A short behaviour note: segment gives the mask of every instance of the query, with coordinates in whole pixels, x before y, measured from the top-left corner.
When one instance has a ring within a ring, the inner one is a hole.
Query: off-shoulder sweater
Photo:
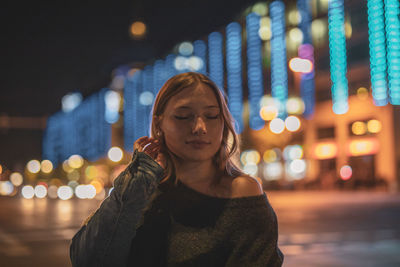
[[[257,196],[234,198],[217,198],[200,193],[180,182],[176,185],[171,181],[160,183],[163,169],[145,153],[135,151],[132,162],[122,174],[116,179],[113,192],[74,237],[70,249],[71,263],[75,266],[264,266],[282,266],[283,256],[277,246],[278,233],[276,216],[265,194]]]

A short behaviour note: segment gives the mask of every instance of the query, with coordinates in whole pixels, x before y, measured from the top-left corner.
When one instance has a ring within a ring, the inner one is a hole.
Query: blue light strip
[[[146,66],[141,74],[142,78],[142,86],[139,86],[140,90],[139,90],[137,95],[139,100],[138,110],[138,114],[140,114],[140,123],[141,125],[140,130],[141,136],[149,136],[149,127],[151,119],[150,117],[152,105],[144,105],[140,103],[140,98],[141,94],[147,91],[153,92],[152,88],[149,86],[153,86],[152,67],[150,66]],[[138,123],[138,121],[135,122]],[[147,69],[147,74],[146,72]]]
[[[124,147],[126,151],[133,152],[133,144],[135,140],[135,135],[134,137],[135,129],[135,125],[137,108],[138,100],[135,101],[135,96],[137,89],[136,87],[137,85],[136,81],[137,77],[135,77],[137,73],[134,73],[133,76],[128,76],[125,80],[124,91],[123,95],[124,101],[124,110],[123,108],[124,116]]]
[[[388,102],[387,92],[386,71],[386,57],[385,36],[384,11],[383,0],[368,0],[367,7],[368,5],[368,18],[369,36],[370,70],[371,78],[372,94],[374,101],[375,105],[380,106],[385,106]]]
[[[153,80],[154,88],[153,93],[154,91],[154,96],[156,95],[162,86],[165,82],[166,81],[165,64],[163,60],[156,60],[154,64],[153,71]]]
[[[239,23],[234,22],[229,24],[226,28],[226,56],[227,78],[228,102],[229,108],[236,122],[236,131],[240,134],[243,130],[243,119],[242,115],[243,111],[242,80],[242,65],[241,54],[242,48],[241,27]]]
[[[177,55],[172,54],[168,54],[165,60],[165,79],[167,80],[177,74],[177,72],[175,68],[174,63],[176,56]]]
[[[400,105],[400,5],[399,0],[385,0],[385,19],[386,27],[387,49],[387,59],[389,91],[390,103],[394,105]]]
[[[224,83],[223,54],[223,38],[221,33],[217,32],[213,32],[208,36],[208,40],[209,54],[208,56],[209,60],[209,73],[210,79],[214,81],[222,92],[224,87]]]
[[[345,114],[348,110],[348,82],[346,76],[347,69],[346,44],[344,26],[344,5],[343,0],[329,0],[328,14],[330,59],[330,68],[332,85],[331,92],[332,90],[333,112],[337,114]]]
[[[79,154],[84,158],[93,161],[105,156],[111,144],[111,125],[105,121],[105,115],[106,108],[105,99],[105,95],[108,89],[102,89],[102,90],[88,97],[76,108],[72,111],[68,113],[59,112],[49,117],[43,141],[43,158],[48,159],[56,166],[61,163],[73,154]]]
[[[271,91],[272,97],[279,101],[280,104],[278,116],[282,118],[286,117],[286,108],[285,108],[288,95],[287,61],[286,52],[285,27],[285,7],[283,1],[275,1],[270,4],[271,29],[272,33],[271,44]]]
[[[154,92],[155,90],[153,75],[153,67],[150,65],[148,65],[144,67],[143,72],[143,91],[147,91]]]
[[[196,40],[198,41],[193,42],[194,50],[193,55],[199,57],[203,62],[202,68],[199,69],[198,72],[204,74],[206,74],[207,58],[207,46],[205,42],[201,40]]]
[[[313,51],[312,47],[311,24],[312,20],[311,11],[311,0],[297,0],[297,7],[301,17],[301,21],[299,26],[303,34],[303,44],[308,44],[311,46],[308,53],[303,53],[304,49],[299,49],[299,57],[310,60],[314,65],[314,58]],[[311,73],[303,74],[301,76],[300,89],[300,93],[302,98],[305,105],[305,109],[303,114],[306,118],[310,118],[314,114],[315,100],[315,90],[314,73],[314,69]]]

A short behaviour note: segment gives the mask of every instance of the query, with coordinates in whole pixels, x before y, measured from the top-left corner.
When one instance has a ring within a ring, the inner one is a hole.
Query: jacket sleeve
[[[97,210],[93,215],[74,236],[70,248],[70,257],[73,266],[125,266],[130,249],[131,242],[135,235],[137,226],[141,219],[143,210],[148,204],[159,183],[163,176],[163,168],[154,161],[151,157],[144,153],[135,150],[132,161],[128,166],[116,179],[114,183],[114,189],[109,196],[105,199]]]
[[[229,267],[251,267],[255,266],[259,267],[263,266],[268,267],[278,267],[282,266],[284,257],[277,244],[278,238],[278,231],[277,218],[275,213],[268,201],[265,193],[264,192],[265,199],[264,203],[259,203],[251,207],[246,207],[245,215],[237,220],[240,230],[234,233],[232,240],[233,242],[233,249],[231,254],[228,259],[226,266]]]

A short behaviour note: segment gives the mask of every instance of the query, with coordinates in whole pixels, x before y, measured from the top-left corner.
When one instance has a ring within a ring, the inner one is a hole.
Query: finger
[[[149,138],[146,136],[144,136],[139,138],[135,141],[134,146],[134,150],[139,149],[137,150],[142,151],[143,148],[146,142],[147,142]]]
[[[151,143],[147,145],[142,149],[147,152],[148,151],[152,151],[156,149],[159,149],[159,144],[155,143]]]

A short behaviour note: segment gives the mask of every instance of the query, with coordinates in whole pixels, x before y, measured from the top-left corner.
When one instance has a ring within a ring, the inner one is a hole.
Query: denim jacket
[[[99,267],[114,266],[126,266],[132,240],[135,236],[137,227],[141,220],[143,211],[150,201],[152,196],[155,192],[163,176],[164,169],[149,156],[143,152],[139,152],[135,150],[132,161],[128,166],[116,179],[114,183],[114,189],[109,196],[104,200],[99,208],[73,237],[70,249],[70,257],[73,266],[94,266]]]

